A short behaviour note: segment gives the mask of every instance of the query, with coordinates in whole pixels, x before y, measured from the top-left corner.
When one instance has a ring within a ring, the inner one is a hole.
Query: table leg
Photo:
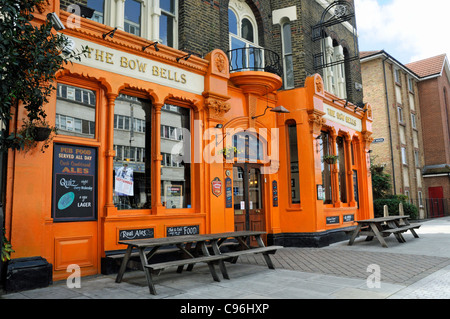
[[[132,246],[130,244],[127,248],[127,249],[118,273],[116,279],[116,283],[120,283],[122,279],[124,273],[126,269],[127,264],[130,258],[132,250]]]
[[[388,246],[385,241],[376,224],[372,223],[370,223],[370,226],[373,232],[383,247],[387,248]]]
[[[415,238],[419,238],[418,234],[416,233],[414,229],[411,228],[410,230],[411,232]],[[410,225],[409,221],[405,218],[406,219],[402,219],[402,221],[403,221],[405,225]]]
[[[387,224],[389,228],[393,229],[401,227],[401,224],[398,222],[394,221],[392,222],[388,222]],[[395,236],[399,243],[405,243],[406,241],[402,235],[401,233],[394,233]]]
[[[218,262],[223,278],[228,279],[230,279],[227,270],[225,266],[224,260],[219,260]],[[218,240],[212,240],[211,243],[213,251],[215,255],[219,255],[221,254],[220,249],[218,245]],[[209,256],[210,255],[207,247],[206,246],[206,242],[203,242],[202,241],[201,246],[203,253],[205,256]]]
[[[360,224],[358,224],[354,231],[353,232],[353,233],[349,241],[348,245],[352,245],[358,234],[361,229],[362,225]]]
[[[154,295],[156,295],[156,290],[153,283],[152,279],[151,270],[144,266],[148,265],[147,259],[144,252],[144,248],[139,248],[139,254],[141,262],[141,264],[145,273],[149,288],[150,293]]]
[[[268,265],[269,269],[275,269],[275,268],[269,255],[270,254],[264,253],[263,252],[263,256],[265,260],[267,265]],[[262,239],[261,235],[257,235],[255,236],[259,247],[265,247],[265,245]]]

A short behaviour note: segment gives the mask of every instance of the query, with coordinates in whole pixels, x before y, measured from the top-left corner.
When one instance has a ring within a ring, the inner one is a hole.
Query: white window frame
[[[401,73],[400,69],[396,68],[394,70],[394,75],[395,81],[397,84],[401,84]]]
[[[291,28],[289,28],[289,40],[291,41],[290,45],[291,49],[291,52],[285,52],[286,33],[284,32],[286,23],[287,25],[288,23],[290,27],[292,22],[288,19],[286,19],[282,22],[281,27],[282,48],[283,60],[283,66],[284,70],[283,74],[284,80],[284,89],[289,89],[294,88],[295,79],[294,75],[293,60],[291,60],[293,62],[289,65],[287,65],[287,57],[291,57],[291,59],[293,59],[292,45],[292,35]],[[292,74],[292,79],[293,83],[292,84],[288,84],[287,75],[288,66]]]
[[[422,191],[418,191],[418,201],[419,207],[424,207],[423,204],[423,202]]]
[[[405,147],[401,147],[401,152],[402,164],[407,165],[408,165],[407,158],[407,154],[406,149]]]
[[[404,123],[404,117],[403,108],[399,106],[397,107],[398,113],[398,117],[399,123]]]
[[[414,82],[412,77],[408,77],[408,88],[410,92],[414,93]]]
[[[246,48],[252,47],[257,48],[263,50],[263,48],[259,46],[258,31],[258,25],[255,17],[250,7],[246,3],[235,0],[230,0],[228,9],[229,9],[235,14],[237,22],[237,35],[230,32],[228,32],[229,36],[229,40],[230,50],[232,50],[232,39],[234,38],[239,41],[243,42]],[[247,19],[251,23],[253,30],[253,42],[251,42],[246,39],[242,37],[242,23],[243,19]],[[248,68],[248,61],[250,61],[250,50],[246,50],[247,56],[246,55],[247,66]],[[264,66],[264,54],[262,54],[261,59],[261,65]],[[244,71],[246,69],[243,65]]]
[[[322,46],[324,42],[326,46],[321,49],[325,57],[325,63],[328,64],[337,62],[342,61],[341,63],[330,66],[323,69],[325,90],[337,96],[341,99],[347,99],[345,66],[344,61],[343,47],[340,45],[333,47],[333,41],[331,37],[327,37],[322,42]]]
[[[413,129],[417,129],[417,119],[416,114],[412,113],[411,114],[411,125]]]

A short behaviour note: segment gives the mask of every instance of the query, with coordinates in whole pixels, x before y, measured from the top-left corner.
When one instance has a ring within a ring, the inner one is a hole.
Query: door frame
[[[249,188],[248,172],[252,168],[258,169],[260,173],[260,190],[261,200],[260,200],[262,208],[260,209],[262,212],[262,217],[263,227],[262,227],[265,232],[266,228],[266,219],[265,196],[265,188],[264,183],[262,179],[261,169],[263,166],[262,164],[254,163],[242,162],[244,163],[234,163],[232,167],[241,167],[244,173],[243,180],[244,195],[245,207],[244,214],[245,212],[245,229],[250,231],[250,209],[248,192]]]

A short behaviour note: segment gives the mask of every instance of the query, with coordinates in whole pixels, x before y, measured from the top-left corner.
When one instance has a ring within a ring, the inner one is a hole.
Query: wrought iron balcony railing
[[[249,71],[261,71],[268,72],[276,74],[282,78],[283,70],[281,64],[279,55],[272,51],[267,49],[254,47],[244,47],[242,48],[235,49],[227,51],[229,58],[230,68],[230,72]]]

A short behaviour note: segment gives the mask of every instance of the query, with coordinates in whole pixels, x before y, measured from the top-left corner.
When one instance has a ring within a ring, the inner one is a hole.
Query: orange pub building
[[[373,217],[369,148],[372,138],[372,113],[370,105],[357,106],[325,90],[324,78],[318,73],[305,78],[304,87],[282,90],[284,77],[261,69],[230,72],[230,56],[221,49],[214,49],[202,57],[159,43],[153,44],[146,39],[83,17],[79,18],[81,28],[68,27],[74,20],[72,14],[60,9],[59,1],[51,1],[35,13],[36,19],[44,19],[49,12],[55,12],[66,27],[62,32],[71,40],[75,48],[88,47],[88,53],[80,60],[67,65],[57,76],[57,89],[45,109],[49,121],[59,129],[51,145],[43,154],[38,147],[27,152],[11,150],[8,156],[5,213],[6,233],[15,251],[11,258],[42,256],[53,266],[53,280],[68,278],[67,266],[77,264],[83,276],[101,273],[108,263],[108,256],[125,250],[118,240],[214,233],[248,229],[267,231],[266,241],[272,244],[302,247],[321,247],[345,238],[345,232],[359,220]],[[20,106],[10,130],[19,128],[26,111]]]

